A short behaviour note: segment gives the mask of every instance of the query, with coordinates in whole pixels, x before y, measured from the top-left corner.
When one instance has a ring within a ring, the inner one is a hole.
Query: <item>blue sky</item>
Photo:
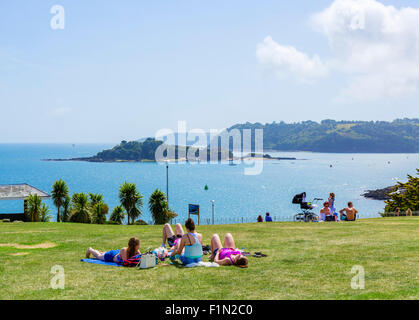
[[[334,119],[361,120],[389,120],[402,117],[418,117],[419,77],[416,71],[417,59],[407,55],[407,48],[419,41],[418,35],[407,31],[416,26],[413,17],[400,11],[402,7],[419,8],[415,1],[398,1],[395,11],[386,7],[393,1],[371,1],[371,7],[360,6],[367,14],[366,28],[360,33],[343,33],[332,27],[343,17],[339,10],[332,10],[313,26],[313,15],[324,11],[335,2],[330,0],[304,1],[224,1],[83,1],[79,0],[29,1],[18,0],[0,2],[0,142],[119,142],[153,135],[161,128],[176,129],[178,120],[186,120],[188,128],[221,129],[239,122],[260,122]],[[403,20],[402,28],[394,28],[394,37],[378,33],[374,18],[387,12],[396,19],[384,23]],[[65,30],[51,30],[52,5],[62,5],[65,10]],[[366,34],[381,39],[375,48],[365,42]],[[397,52],[374,50],[386,46],[386,42]],[[380,66],[408,61],[385,70]],[[357,0],[350,0],[347,6],[358,7]],[[382,65],[371,62],[363,66],[364,61],[381,61]],[[356,54],[352,46],[366,55]],[[273,41],[264,41],[269,36]],[[261,56],[258,47],[264,50]]]

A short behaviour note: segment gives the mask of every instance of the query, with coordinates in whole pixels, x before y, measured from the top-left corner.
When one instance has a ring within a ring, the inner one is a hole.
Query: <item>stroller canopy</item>
[[[304,197],[305,199],[306,194],[304,191],[303,193],[302,193],[295,195],[292,201],[293,204],[302,204],[303,202]]]

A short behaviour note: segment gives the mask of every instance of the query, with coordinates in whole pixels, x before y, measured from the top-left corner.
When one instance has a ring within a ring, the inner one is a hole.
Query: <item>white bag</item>
[[[145,254],[141,256],[141,261],[139,267],[141,269],[143,269],[152,268],[156,266],[156,256],[153,254]]]

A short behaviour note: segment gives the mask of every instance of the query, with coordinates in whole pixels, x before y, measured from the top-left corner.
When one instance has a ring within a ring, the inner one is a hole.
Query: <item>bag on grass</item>
[[[122,260],[121,265],[125,267],[134,267],[138,266],[141,262],[142,258],[142,255],[140,254],[135,256],[134,256],[129,259]]]

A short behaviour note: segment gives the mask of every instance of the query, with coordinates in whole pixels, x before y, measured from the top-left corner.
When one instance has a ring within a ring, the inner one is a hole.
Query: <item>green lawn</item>
[[[212,233],[219,233],[222,238],[226,232],[231,232],[236,240],[236,245],[250,251],[262,251],[269,256],[265,258],[249,258],[249,269],[230,267],[186,269],[164,264],[154,269],[143,270],[95,265],[80,262],[88,246],[104,250],[125,247],[129,237],[136,236],[141,239],[141,250],[161,245],[161,226],[123,226],[40,223],[0,223],[0,299],[419,299],[419,217],[391,218],[367,219],[351,223],[294,223],[290,222],[211,226],[197,227],[204,236],[204,243],[209,244]],[[53,276],[50,272],[53,265],[64,266],[66,281],[64,290],[54,290],[50,288],[50,281]],[[362,265],[365,270],[365,290],[355,290],[351,288],[351,270],[354,265]],[[38,244],[52,241],[57,247],[42,249],[14,248],[12,244]]]

